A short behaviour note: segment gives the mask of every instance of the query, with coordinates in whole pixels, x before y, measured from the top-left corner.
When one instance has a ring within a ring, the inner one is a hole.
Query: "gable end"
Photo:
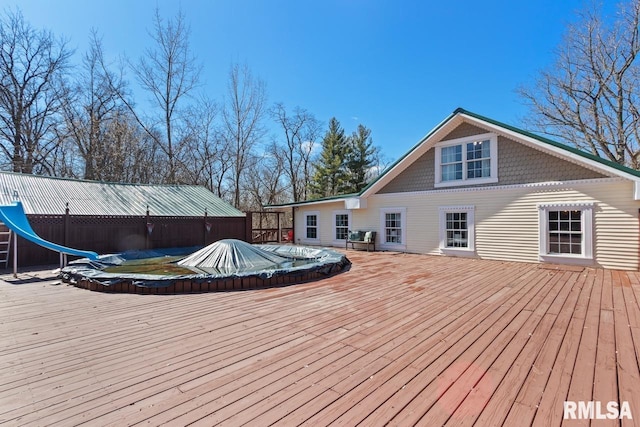
[[[498,182],[492,183],[463,185],[456,188],[525,184],[545,182],[606,178],[612,176],[603,174],[578,164],[544,152],[503,136],[498,135]],[[396,177],[376,193],[380,194],[435,190],[435,148],[431,147],[428,151],[407,167]],[[469,137],[480,134],[486,133],[486,130],[468,123],[462,123],[438,142]]]

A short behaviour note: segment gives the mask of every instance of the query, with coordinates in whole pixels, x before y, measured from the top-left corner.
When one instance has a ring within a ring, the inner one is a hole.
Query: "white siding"
[[[345,205],[343,200],[334,203],[312,204],[305,206],[300,206],[295,209],[295,235],[296,243],[303,244],[309,244],[323,246],[337,246],[334,241],[334,234],[333,215],[334,211],[343,210]],[[318,232],[319,242],[310,242],[305,240],[306,232],[305,213],[313,212],[318,215]]]
[[[436,191],[420,193],[401,193],[374,195],[368,198],[368,209],[353,210],[351,229],[377,230],[377,247],[381,238],[380,209],[387,207],[406,207],[406,251],[429,254],[439,254],[439,206],[471,205],[475,206],[475,247],[478,258],[530,262],[538,262],[539,244],[538,203],[589,201],[595,202],[594,217],[594,256],[596,265],[608,268],[637,270],[640,235],[639,230],[638,211],[640,202],[633,200],[633,183],[623,180],[597,180],[593,181],[577,182],[562,186],[529,187],[517,186],[478,190]],[[332,211],[345,208],[343,201],[337,203],[308,206],[308,210],[320,211],[320,233],[322,245],[332,245]],[[301,215],[296,215],[297,235],[302,236],[304,232]],[[295,211],[300,214],[305,210],[301,207]]]

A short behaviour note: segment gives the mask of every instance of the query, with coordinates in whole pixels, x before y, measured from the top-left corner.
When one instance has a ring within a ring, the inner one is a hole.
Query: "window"
[[[335,217],[335,236],[336,240],[346,240],[348,236],[348,231],[349,223],[347,214],[337,214]]]
[[[391,213],[385,213],[385,243],[396,243],[398,244],[402,243],[402,214],[398,212]]]
[[[474,251],[474,206],[447,206],[439,208],[440,220],[440,249],[442,253],[456,253],[461,251],[469,253]]]
[[[582,225],[582,211],[578,210],[561,210],[563,211],[550,210],[547,215],[548,219],[548,233],[549,231],[548,250],[548,254],[582,254],[582,242],[583,238]]]
[[[309,239],[317,239],[317,216],[315,215],[308,215],[306,218],[306,237]]]
[[[593,240],[592,232],[593,224],[593,203],[576,202],[575,203],[553,204],[545,204],[539,205],[540,243],[540,259],[544,261],[590,260],[593,258],[592,244]]]
[[[480,178],[486,178],[491,176],[490,147],[490,140],[485,140],[483,141],[476,141],[466,144],[467,150],[467,179]]]
[[[384,208],[380,210],[381,231],[381,247],[389,249],[406,249],[406,226],[407,228],[406,208]]]
[[[484,134],[472,137],[440,142],[436,147],[436,168],[435,187],[489,183],[497,182],[497,136],[493,134]]]
[[[341,244],[347,239],[350,225],[350,216],[351,216],[349,211],[343,210],[345,211],[333,211],[334,227],[334,240],[337,244],[339,240]]]
[[[445,246],[448,248],[468,248],[467,212],[446,212],[446,239]]]
[[[442,181],[462,180],[463,165],[462,156],[462,145],[455,145],[448,147],[442,147],[441,153]]]
[[[319,212],[306,212],[304,215],[304,219],[305,233],[304,231],[305,240],[310,241],[319,241]]]

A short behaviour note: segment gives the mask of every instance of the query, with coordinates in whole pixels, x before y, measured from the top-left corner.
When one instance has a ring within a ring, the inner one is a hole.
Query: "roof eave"
[[[350,193],[350,194],[334,196],[312,200],[301,201],[281,204],[267,205],[263,205],[263,209],[275,209],[295,207],[320,204],[333,203],[345,200],[351,198],[360,196],[360,193]]]

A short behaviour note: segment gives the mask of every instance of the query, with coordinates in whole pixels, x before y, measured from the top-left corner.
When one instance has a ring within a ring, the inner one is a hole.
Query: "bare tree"
[[[20,12],[7,12],[0,21],[0,151],[7,159],[12,170],[16,172],[33,173],[36,167],[40,167],[42,172],[50,172],[51,165],[48,161],[49,155],[57,148],[54,129],[58,121],[65,89],[62,83],[64,75],[67,71],[69,58],[72,54],[63,40],[56,40],[51,32],[32,28],[24,19]]]
[[[230,202],[234,195],[230,186],[225,185],[232,170],[233,160],[234,157],[228,141],[220,131],[214,134],[219,148],[214,154],[209,150],[206,151],[206,157],[212,159],[206,165],[207,180],[212,191],[219,197]]]
[[[264,83],[260,80],[253,77],[247,66],[233,65],[230,70],[226,97],[222,113],[223,123],[223,134],[226,146],[230,151],[231,181],[233,196],[233,203],[236,208],[241,208],[241,189],[243,176],[253,164],[255,158],[252,153],[265,133],[262,123],[265,114],[266,92]]]
[[[104,59],[101,41],[94,29],[90,37],[90,47],[83,57],[82,66],[72,91],[63,106],[66,135],[59,136],[72,140],[76,147],[78,155],[83,159],[83,172],[81,176],[86,179],[111,181],[121,180],[122,170],[119,174],[117,165],[123,161],[123,157],[127,148],[119,144],[123,141],[115,132],[120,127],[111,122],[121,120],[127,112],[120,95],[126,90],[122,70],[117,73],[110,70]]]
[[[603,19],[599,10],[591,9],[580,14],[580,21],[568,27],[564,42],[557,51],[555,65],[542,72],[533,86],[519,89],[519,93],[530,106],[531,114],[527,121],[529,125],[542,132],[617,163],[630,166],[636,169],[640,168],[640,91],[640,70],[636,60],[640,51],[639,27],[640,17],[640,0],[631,0],[626,4],[621,5],[615,20]]]
[[[77,148],[71,140],[60,136],[59,140],[51,154],[49,165],[51,171],[50,175],[58,177],[78,178],[81,177],[81,171],[83,167],[83,164],[80,157],[77,152]]]
[[[108,123],[109,128],[106,132],[113,147],[112,160],[109,164],[109,168],[105,173],[109,176],[118,176],[117,181],[133,183],[158,183],[162,181],[164,175],[163,170],[166,166],[164,157],[155,143],[156,139],[149,136],[148,132],[142,129],[134,118],[128,111],[122,112],[118,111],[117,115]]]
[[[282,178],[283,178],[285,166],[285,158],[281,156],[282,150],[277,144],[271,143],[267,148],[263,156],[255,162],[255,166],[250,174],[247,174],[246,183],[244,187],[245,191],[251,196],[250,204],[244,208],[249,210],[260,211],[264,205],[275,204],[285,202],[285,185]]]
[[[308,111],[299,107],[294,108],[292,116],[288,114],[285,107],[282,103],[276,103],[270,111],[273,118],[279,125],[282,131],[284,143],[281,147],[280,154],[284,161],[284,167],[283,172],[290,183],[292,196],[294,202],[306,200],[308,184],[312,176],[311,157],[318,138],[321,132],[320,122]]]
[[[393,163],[393,159],[390,158],[385,155],[379,146],[374,147],[373,160],[373,165],[369,169],[366,178],[367,182],[371,182],[377,178]]]
[[[166,181],[172,183],[176,182],[181,159],[188,144],[188,130],[181,129],[181,109],[185,100],[198,85],[200,69],[190,51],[189,38],[190,31],[185,22],[184,15],[180,11],[176,17],[165,22],[160,16],[159,10],[156,9],[154,20],[154,30],[150,34],[155,43],[155,47],[147,49],[133,70],[142,88],[151,94],[152,102],[157,106],[159,114],[148,123],[136,114],[136,119],[167,157],[167,172]],[[157,128],[163,128],[162,135],[153,130]],[[128,104],[133,112],[132,104]]]
[[[185,115],[185,127],[189,132],[188,138],[190,149],[185,152],[184,162],[190,166],[183,168],[184,181],[193,184],[201,184],[213,191],[215,187],[214,182],[220,181],[225,177],[215,178],[218,161],[224,154],[224,145],[216,127],[217,109],[216,103],[207,98],[201,98],[197,104],[188,109]]]

